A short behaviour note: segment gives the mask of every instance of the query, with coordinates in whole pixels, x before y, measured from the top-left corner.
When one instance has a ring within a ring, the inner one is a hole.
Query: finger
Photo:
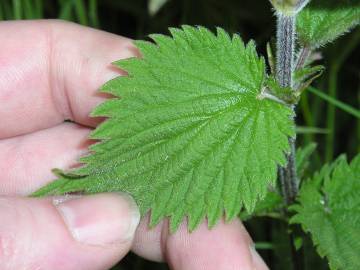
[[[41,200],[5,197],[0,198],[0,269],[4,270],[23,269],[41,269],[64,270],[81,269],[94,270],[109,269],[127,253],[130,247],[136,227],[139,221],[139,212],[134,202],[129,196],[114,194],[100,194],[87,197],[75,198],[68,200],[54,200],[55,204],[48,200]]]
[[[119,75],[119,71],[111,66],[111,62],[121,59],[136,56],[137,52],[130,40],[116,35],[66,22],[65,21],[32,21],[0,22],[0,120],[0,138],[4,138],[27,133],[57,125],[65,119],[70,119],[84,125],[92,126],[96,124],[95,120],[88,117],[89,113],[95,106],[103,101],[105,96],[97,92],[98,88],[109,79]]]
[[[147,225],[148,220],[143,220],[138,228],[133,245],[133,251],[142,256],[151,260],[161,261],[166,260],[173,270],[194,270],[207,269],[205,270],[232,269],[252,269],[263,270],[268,269],[264,262],[255,250],[252,240],[239,220],[235,220],[227,224],[222,221],[210,231],[205,223],[193,232],[188,234],[186,223],[182,224],[178,231],[173,234],[168,234],[168,229],[167,222],[163,222],[154,229],[150,230]]]
[[[24,195],[29,194],[55,178],[51,170],[52,168],[68,169],[76,164],[76,160],[87,151],[87,148],[91,141],[87,139],[90,129],[71,123],[63,123],[61,125],[29,134],[8,139],[0,140],[0,169],[1,173],[0,182],[0,194],[9,195],[19,194]]]

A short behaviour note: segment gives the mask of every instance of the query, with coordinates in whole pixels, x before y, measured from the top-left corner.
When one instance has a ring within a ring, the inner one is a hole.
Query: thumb
[[[62,197],[54,199],[41,199],[6,197],[0,197],[0,269],[4,270],[25,269],[33,269],[74,270],[82,269],[93,270],[108,269],[121,259],[130,249],[135,230],[139,221],[139,212],[135,202],[126,194],[99,194],[90,196],[78,197]]]

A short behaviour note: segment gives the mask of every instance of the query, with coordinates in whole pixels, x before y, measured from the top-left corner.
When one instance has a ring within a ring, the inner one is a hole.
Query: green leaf
[[[276,59],[273,52],[275,51],[275,47],[274,49],[273,46],[274,44],[270,42],[269,41],[266,45],[267,58],[270,69],[270,73],[273,75],[276,74]]]
[[[352,28],[356,26],[360,23],[360,0],[312,0],[300,13],[298,17],[297,24],[298,38],[301,45],[305,47],[309,47],[315,49],[325,45],[347,32]]]
[[[291,220],[292,223],[297,223],[301,224],[304,230],[310,233],[320,255],[328,258],[331,269],[339,269],[356,270],[360,269],[360,198],[359,194],[360,188],[360,153],[349,165],[344,155],[330,165],[325,165],[320,172],[316,173],[313,178],[302,186],[298,201],[300,203],[292,207],[297,213]]]
[[[151,210],[151,225],[156,225],[163,217],[170,217],[171,231],[175,230],[184,218],[188,217],[189,229],[193,230],[206,217],[211,228],[226,211],[227,220],[236,217],[244,206],[249,213],[253,210],[257,201],[266,195],[268,187],[276,182],[277,165],[286,163],[284,153],[289,151],[288,136],[294,136],[293,112],[290,108],[271,100],[258,98],[266,79],[264,59],[258,57],[253,41],[245,45],[238,35],[230,36],[220,27],[215,35],[205,28],[184,26],[183,29],[170,29],[173,38],[162,35],[150,35],[156,44],[140,41],[135,43],[142,53],[142,57],[119,61],[114,64],[127,71],[129,76],[116,78],[102,87],[103,91],[117,96],[94,109],[93,116],[105,116],[109,118],[91,134],[91,138],[102,141],[90,147],[91,154],[81,159],[85,166],[71,172],[72,179],[63,176],[57,181],[62,181],[63,185],[51,184],[33,195],[38,196],[81,191],[87,193],[114,191],[126,191],[135,198],[143,214]],[[74,174],[79,175],[78,179],[73,179]]]
[[[294,88],[297,92],[301,93],[311,85],[314,80],[318,78],[322,75],[324,70],[324,66],[318,65],[316,66],[310,67],[306,67],[299,69],[294,72]]]

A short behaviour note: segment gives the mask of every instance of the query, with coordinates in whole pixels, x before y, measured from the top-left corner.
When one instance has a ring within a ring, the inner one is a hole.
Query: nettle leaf
[[[220,27],[215,35],[205,28],[184,26],[183,29],[170,29],[172,37],[161,35],[150,35],[156,44],[142,41],[135,42],[143,57],[119,61],[114,64],[128,72],[128,76],[116,78],[103,86],[102,90],[119,98],[110,99],[95,109],[92,116],[105,116],[109,118],[91,134],[91,138],[102,141],[90,147],[91,154],[81,159],[85,166],[72,171],[72,180],[64,175],[57,181],[38,191],[34,195],[60,194],[79,191],[87,193],[118,191],[128,192],[135,198],[143,214],[151,210],[151,225],[156,225],[163,217],[170,217],[171,231],[175,230],[186,216],[191,231],[206,217],[211,228],[225,212],[227,220],[236,217],[243,206],[249,213],[253,210],[257,201],[266,195],[268,186],[275,183],[278,164],[285,165],[284,153],[289,151],[288,136],[295,136],[292,109],[287,106],[268,99],[258,98],[266,80],[264,59],[258,56],[253,41],[245,45],[238,35],[230,36]],[[74,174],[79,175],[78,179],[73,179]]]
[[[340,269],[355,270],[360,269],[360,198],[359,194],[360,188],[360,154],[349,165],[344,155],[330,165],[325,165],[320,172],[316,173],[313,178],[302,186],[299,197],[299,203],[291,208],[298,213],[292,218],[291,222],[301,224],[305,231],[310,232],[319,253],[322,257],[327,256],[331,269]]]
[[[315,49],[325,45],[330,42],[331,42],[341,35],[347,32],[352,28],[356,26],[360,23],[360,0],[312,0],[300,13],[297,20],[297,24],[298,38],[301,45]]]

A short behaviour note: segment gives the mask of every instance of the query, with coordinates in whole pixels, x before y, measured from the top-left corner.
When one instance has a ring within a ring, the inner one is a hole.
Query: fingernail
[[[252,259],[253,265],[253,269],[256,270],[267,270],[268,268],[263,260],[259,254],[256,250],[254,244],[251,244],[249,248],[250,248],[250,252]]]
[[[82,243],[92,245],[104,245],[124,243],[132,240],[140,218],[139,210],[134,200],[128,195],[124,193],[113,193],[109,194],[99,194],[95,195],[71,198],[57,198],[52,201],[59,212],[65,223],[69,231],[75,240]]]

